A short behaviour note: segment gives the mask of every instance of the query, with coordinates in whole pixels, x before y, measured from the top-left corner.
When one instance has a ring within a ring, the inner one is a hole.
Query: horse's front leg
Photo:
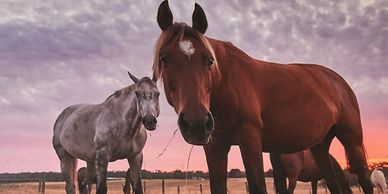
[[[91,161],[89,162],[88,160],[87,165],[87,184],[88,194],[91,194],[92,188],[94,183],[96,183],[96,168],[95,161]]]
[[[135,194],[143,194],[142,185],[140,173],[143,161],[143,154],[141,153],[139,153],[136,157],[128,158],[128,160],[130,167],[130,177],[126,176],[128,177],[125,179],[131,178],[132,179],[128,182],[131,182],[132,186],[133,189]],[[126,185],[128,181],[126,179],[126,183]]]
[[[99,194],[106,194],[107,192],[107,179],[106,181],[107,175],[107,171],[108,163],[109,161],[107,148],[101,148],[97,150],[96,161],[95,160],[96,166],[96,175],[97,179],[96,184],[97,189],[96,193]]]
[[[262,137],[260,132],[259,134],[259,129],[256,127],[249,125],[250,126],[245,126],[241,132],[241,140],[239,144],[240,149],[245,169],[248,182],[249,190],[249,194],[265,194],[267,193],[266,189],[264,173],[263,165],[262,148]]]
[[[204,146],[209,173],[211,192],[213,194],[226,194],[227,192],[227,165],[228,155],[231,145],[228,143],[223,142],[218,144],[211,143],[207,145]]]
[[[125,182],[125,184],[123,186],[123,190],[124,194],[130,194],[131,192],[131,185],[133,185],[133,184],[130,172],[131,171],[129,167],[126,173]]]

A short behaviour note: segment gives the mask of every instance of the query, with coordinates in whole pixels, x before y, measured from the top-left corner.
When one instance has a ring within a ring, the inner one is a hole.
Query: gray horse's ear
[[[152,81],[156,83],[158,79],[156,75],[154,74],[152,77]]]
[[[192,28],[196,29],[198,31],[203,34],[206,32],[208,25],[206,16],[203,10],[199,4],[195,3],[195,8],[192,17]]]
[[[172,26],[173,22],[173,16],[171,11],[169,7],[168,0],[164,0],[160,5],[158,9],[157,18],[157,20],[159,27],[163,30],[161,31],[165,31],[168,27]]]
[[[140,80],[137,78],[128,71],[128,72],[129,77],[134,81],[132,82],[136,83]]]

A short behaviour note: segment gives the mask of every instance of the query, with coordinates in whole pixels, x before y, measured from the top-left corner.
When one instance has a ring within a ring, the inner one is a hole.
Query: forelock
[[[155,51],[153,67],[152,66],[153,72],[153,77],[157,79],[158,79],[163,76],[162,75],[161,69],[161,65],[159,62],[159,58],[161,49],[167,45],[173,45],[178,44],[178,42],[183,40],[184,38],[191,37],[195,39],[208,49],[213,58],[216,60],[215,54],[213,49],[207,39],[200,33],[191,27],[184,23],[174,23],[173,25],[166,30],[162,32],[155,46]],[[217,61],[215,61],[216,66],[217,65]]]

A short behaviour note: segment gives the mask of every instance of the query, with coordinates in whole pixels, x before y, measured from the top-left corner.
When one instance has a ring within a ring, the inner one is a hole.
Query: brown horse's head
[[[208,143],[215,125],[213,117],[210,111],[210,98],[219,76],[218,64],[213,49],[208,41],[203,35],[207,28],[207,20],[203,10],[197,3],[192,17],[193,23],[192,28],[183,23],[177,23],[173,24],[173,17],[167,1],[161,3],[158,11],[157,20],[162,32],[156,46],[156,51],[153,70],[154,70],[154,77],[158,78],[162,78],[167,99],[169,104],[173,106],[179,117],[178,124],[184,138],[188,143],[198,145],[203,145]]]

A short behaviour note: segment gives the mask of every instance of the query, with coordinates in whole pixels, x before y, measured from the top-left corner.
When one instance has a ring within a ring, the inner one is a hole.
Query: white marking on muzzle
[[[191,41],[189,40],[184,40],[179,42],[179,47],[182,52],[190,58],[191,55],[194,54],[195,50],[193,46]]]

